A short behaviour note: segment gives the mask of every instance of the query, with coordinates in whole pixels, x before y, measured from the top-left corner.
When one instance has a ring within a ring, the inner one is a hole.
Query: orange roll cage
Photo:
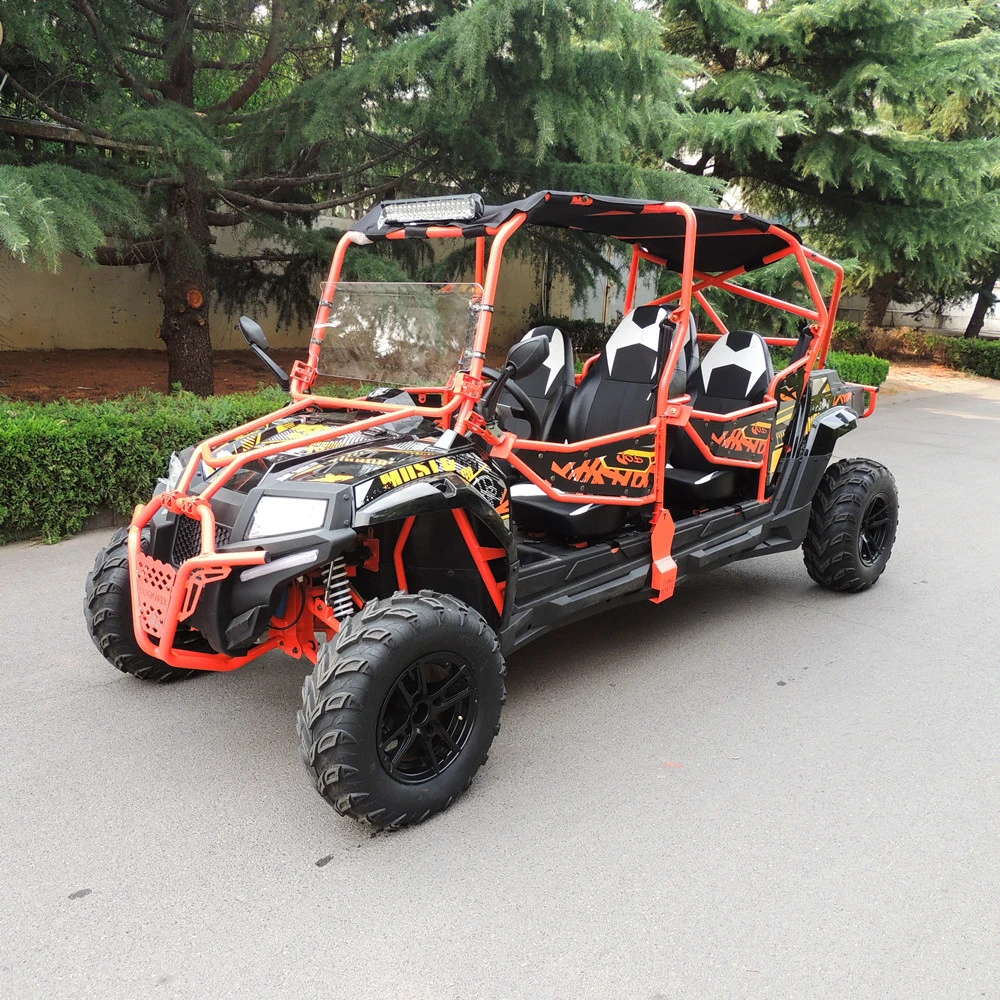
[[[652,505],[653,585],[659,602],[672,594],[676,569],[670,556],[674,522],[664,502],[667,435],[671,427],[690,435],[710,463],[760,470],[758,499],[766,502],[770,453],[748,461],[714,456],[690,427],[692,414],[705,421],[729,421],[775,410],[778,381],[801,369],[807,385],[811,371],[826,360],[843,280],[841,265],[805,247],[787,229],[773,225],[766,231],[786,245],[762,261],[766,264],[794,255],[814,308],[801,306],[732,282],[747,270],[743,265],[715,275],[695,270],[698,222],[694,209],[682,203],[645,204],[641,215],[677,215],[684,221],[683,246],[680,290],[653,300],[653,304],[677,304],[669,318],[685,329],[694,303],[700,305],[717,332],[698,332],[698,341],[711,342],[728,333],[726,325],[707,299],[705,291],[716,288],[810,320],[814,336],[806,356],[776,375],[764,403],[725,415],[693,410],[688,396],[669,398],[669,387],[685,338],[675,337],[659,378],[655,415],[647,425],[571,444],[517,439],[510,431],[496,435],[475,408],[484,391],[483,369],[504,249],[511,236],[528,220],[522,210],[475,237],[475,278],[483,290],[468,370],[457,371],[448,386],[420,391],[439,395],[440,406],[414,406],[312,395],[325,333],[346,255],[351,246],[372,242],[360,231],[346,231],[336,246],[316,314],[306,362],[296,362],[291,373],[291,403],[276,412],[210,438],[196,448],[175,488],[136,508],[129,531],[132,599],[135,634],[144,652],[175,665],[231,671],[279,646],[292,655],[316,657],[312,631],[316,621],[331,634],[340,626],[318,593],[303,594],[312,615],[297,614],[294,633],[275,631],[243,656],[228,656],[173,649],[178,627],[193,611],[202,587],[236,570],[264,563],[265,552],[216,552],[215,523],[210,500],[244,465],[283,451],[283,443],[259,446],[237,454],[219,449],[268,424],[308,408],[361,411],[372,415],[341,426],[321,428],[296,440],[296,447],[305,447],[408,416],[420,416],[482,440],[494,458],[503,459],[551,498],[562,502],[642,506]],[[525,463],[519,452],[559,455],[645,437],[655,439],[648,490],[637,496],[604,496],[559,490]],[[141,532],[160,508],[200,520],[201,552],[176,570],[142,554]],[[487,563],[501,550],[483,549],[465,512],[456,512],[456,521],[493,602],[501,614],[511,595],[496,581]],[[667,265],[665,259],[642,249],[638,239],[633,244],[624,310],[634,307],[641,262]],[[405,520],[393,554],[398,583],[406,589],[402,554],[413,518]],[[810,264],[830,270],[835,276],[829,304],[825,303]],[[461,226],[427,226],[418,238],[461,238],[467,235]],[[218,471],[196,497],[187,495],[200,464]],[[406,239],[410,234],[403,226],[385,234],[386,239]],[[769,346],[791,346],[795,339],[764,337]],[[870,400],[862,417],[874,412],[876,388],[866,387]],[[737,229],[711,235],[739,238],[748,231]]]

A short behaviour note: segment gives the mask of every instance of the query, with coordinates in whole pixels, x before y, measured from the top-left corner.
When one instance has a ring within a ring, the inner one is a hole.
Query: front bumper
[[[313,640],[314,618],[299,600],[293,623],[272,622],[284,631],[266,636],[280,602],[291,581],[354,547],[357,537],[353,529],[327,527],[316,531],[231,544],[220,551],[217,545],[230,529],[216,525],[212,504],[203,499],[162,492],[147,505],[136,508],[129,531],[129,562],[134,630],[138,644],[146,653],[173,666],[212,670],[233,670],[277,647],[301,656],[316,648]],[[198,552],[177,561],[177,539],[189,535],[192,523],[200,530]],[[285,558],[286,554],[304,551],[312,555],[308,564]],[[243,573],[254,566],[263,569],[244,581]],[[146,547],[142,545],[143,531],[149,527]],[[275,571],[265,569],[273,560]]]

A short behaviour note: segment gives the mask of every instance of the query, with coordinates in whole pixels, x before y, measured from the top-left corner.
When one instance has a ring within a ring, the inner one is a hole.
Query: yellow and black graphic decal
[[[699,437],[709,452],[719,459],[736,461],[758,465],[762,464],[766,455],[775,415],[772,411],[752,414],[727,421],[711,421],[692,415],[689,426]]]
[[[304,466],[299,466],[278,474],[277,478],[282,481],[317,482],[337,483],[353,481],[370,477],[400,461],[401,457],[398,452],[384,448],[357,449],[317,459]]]
[[[653,491],[655,446],[653,436],[647,435],[631,441],[622,441],[574,452],[541,452],[518,449],[518,456],[539,475],[546,479],[557,489],[565,492],[609,496],[641,497]]]
[[[427,452],[420,456],[408,455],[405,464],[386,469],[376,476],[365,500],[371,501],[393,489],[429,477],[456,473],[501,514],[505,521],[509,519],[509,501],[506,485],[475,452],[464,452],[454,455],[443,455],[437,452]],[[396,452],[396,459],[402,457]]]
[[[428,458],[424,461],[416,462],[383,472],[378,479],[379,484],[387,490],[425,477],[449,472],[453,473],[459,471],[456,459],[447,455],[435,458]]]
[[[769,483],[773,483],[776,478],[780,462],[790,445],[789,437],[793,415],[804,390],[805,372],[800,368],[777,384],[775,396],[778,404],[774,422],[772,448],[770,456]]]
[[[864,410],[864,391],[843,382],[835,370],[824,370],[818,373],[814,372],[810,382],[810,400],[809,417],[806,428],[806,434],[811,430],[816,417],[835,406],[849,406],[859,414]],[[860,397],[856,397],[856,391]]]

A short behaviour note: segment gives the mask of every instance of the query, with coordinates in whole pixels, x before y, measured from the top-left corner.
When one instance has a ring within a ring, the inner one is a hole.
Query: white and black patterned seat
[[[762,403],[774,374],[771,356],[766,342],[760,334],[752,331],[736,330],[728,333],[713,344],[703,359],[693,386],[694,406],[700,410],[717,413],[728,413]]]
[[[638,307],[625,315],[609,339],[602,354],[590,369],[574,395],[567,421],[568,441],[583,440],[647,424],[653,415],[660,373],[669,352],[676,326],[669,321],[670,312],[665,306],[647,305]],[[687,341],[671,383],[670,396],[684,393],[688,379],[697,366],[696,327],[692,318],[687,333]]]
[[[716,341],[702,360],[700,367],[688,387],[695,410],[722,414],[734,412],[762,403],[774,374],[770,352],[763,336],[752,331],[731,331]],[[739,488],[739,476],[736,470],[715,465],[706,458],[685,432],[675,435],[670,455],[671,466],[666,470],[667,502],[698,505],[715,503],[732,497]]]
[[[608,341],[603,352],[572,395],[567,417],[567,437],[569,441],[583,440],[646,425],[653,417],[659,379],[677,328],[669,319],[670,310],[664,306],[646,305],[637,308],[625,315]],[[597,503],[574,505],[551,499],[539,489],[512,489],[512,508],[515,520],[526,530],[547,532],[568,537],[590,537],[613,532],[623,525],[628,515],[628,508]],[[670,396],[681,395],[692,372],[697,369],[697,327],[692,319],[685,333],[685,346],[671,383]]]
[[[549,353],[541,367],[516,382],[534,404],[541,424],[540,440],[563,440],[565,432],[564,427],[567,403],[575,387],[574,351],[570,339],[555,326],[548,325],[532,328],[521,339],[525,341],[542,337],[548,341]],[[500,398],[498,409],[503,415],[503,426],[521,438],[530,436],[529,422],[514,415],[518,408],[517,399],[505,392]]]

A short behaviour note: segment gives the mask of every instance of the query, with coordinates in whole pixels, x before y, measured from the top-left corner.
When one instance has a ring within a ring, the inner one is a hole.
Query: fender
[[[831,408],[815,418],[805,444],[805,455],[832,455],[837,439],[857,428],[858,415],[852,407],[845,405],[839,405]]]
[[[494,535],[497,546],[505,549],[508,569],[501,627],[505,627],[511,614],[519,567],[515,538],[509,523],[498,511],[474,486],[457,473],[441,473],[397,488],[360,508],[355,514],[354,525],[357,529],[443,511],[462,510],[482,523]]]

